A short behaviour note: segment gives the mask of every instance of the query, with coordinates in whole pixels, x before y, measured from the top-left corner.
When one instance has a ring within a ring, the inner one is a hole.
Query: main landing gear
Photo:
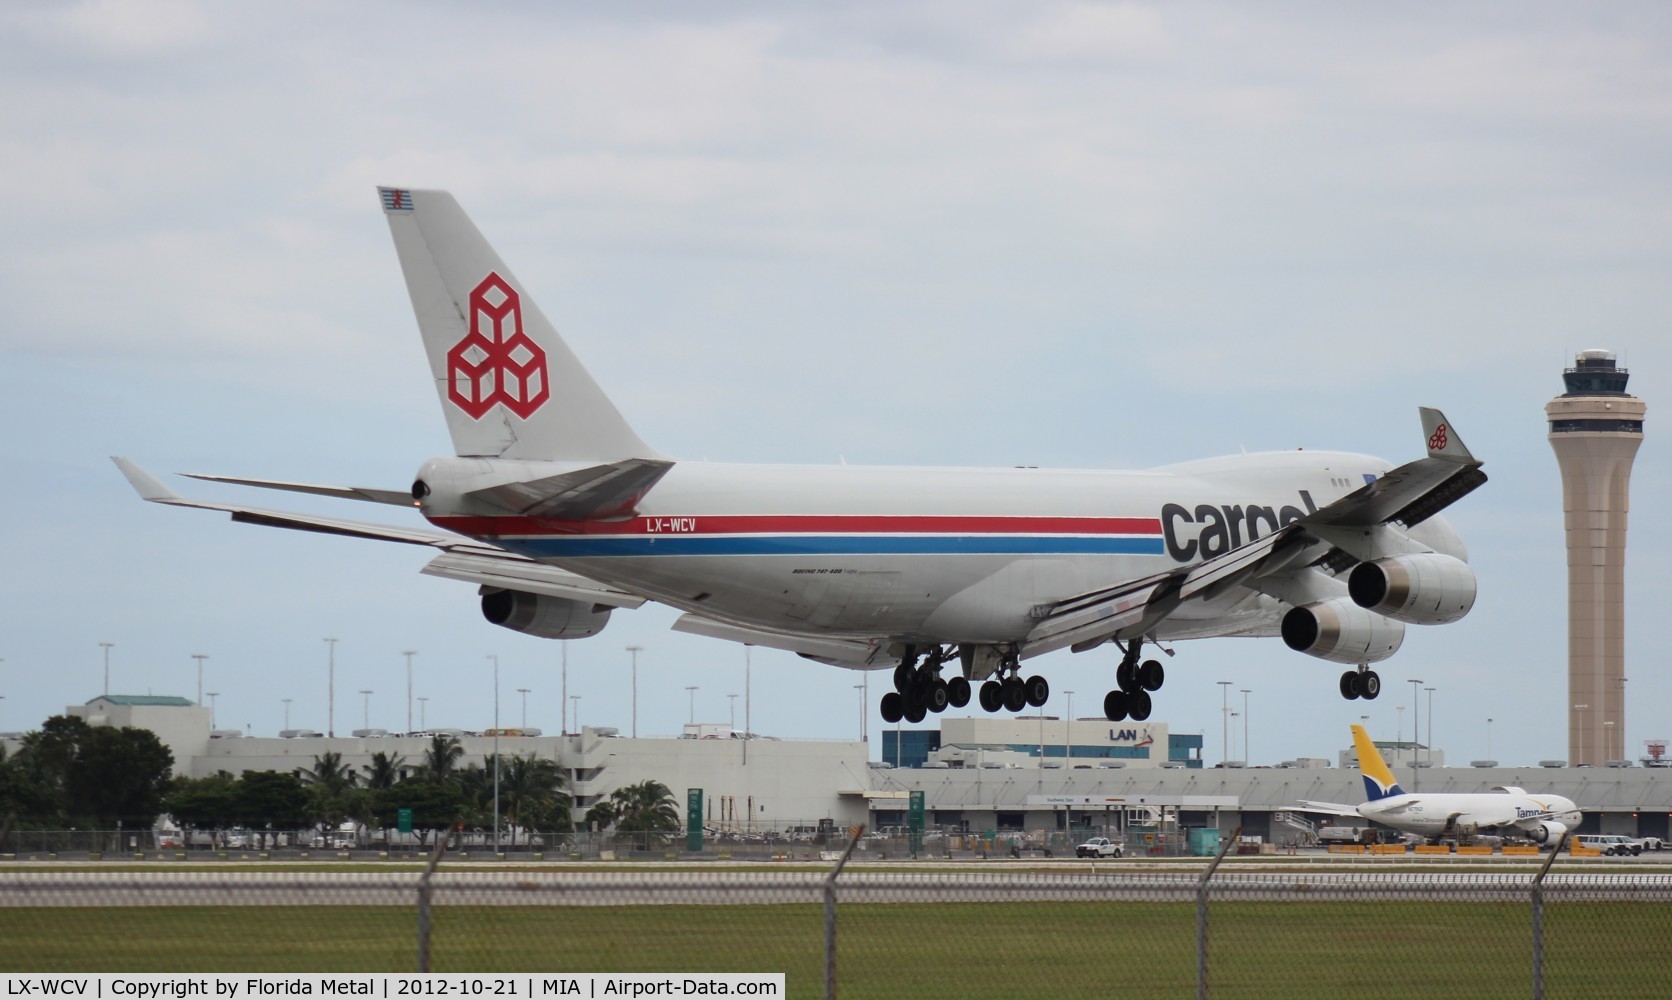
[[[1104,700],[1105,717],[1110,721],[1120,721],[1129,718],[1135,721],[1145,721],[1150,715],[1153,708],[1150,693],[1159,689],[1164,684],[1165,672],[1161,663],[1155,659],[1139,662],[1142,639],[1137,637],[1126,647],[1116,673],[1117,689],[1107,693]]]
[[[1380,693],[1380,676],[1374,671],[1369,669],[1367,664],[1360,664],[1357,669],[1344,672],[1340,679],[1340,694],[1349,701],[1360,698],[1373,701]]]
[[[894,671],[894,690],[882,696],[879,711],[885,722],[921,722],[930,713],[939,713],[949,707],[961,708],[968,704],[973,690],[968,675],[972,659],[967,656],[963,673],[942,679],[942,668],[956,657],[955,651],[937,645],[924,652],[910,648]],[[995,712],[1004,709],[1019,711],[1028,706],[1042,707],[1049,698],[1049,684],[1043,677],[1037,675],[1024,679],[1020,675],[1018,658],[1011,652],[1000,658],[995,677],[981,684],[979,702],[984,711]]]

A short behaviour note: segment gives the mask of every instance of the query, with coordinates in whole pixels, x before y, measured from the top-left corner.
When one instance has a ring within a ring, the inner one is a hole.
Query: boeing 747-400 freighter
[[[1398,467],[1366,455],[1318,451],[1242,454],[1140,471],[741,465],[676,461],[645,444],[611,403],[451,195],[441,190],[379,189],[455,452],[423,463],[409,489],[356,488],[219,476],[204,479],[418,508],[438,532],[185,499],[125,458],[116,461],[143,498],[156,502],[226,511],[245,522],[432,546],[439,551],[423,572],[480,585],[482,613],[495,625],[557,640],[595,635],[615,611],[657,601],[681,610],[676,630],[797,652],[813,660],[856,669],[893,669],[894,684],[879,706],[890,723],[967,704],[973,692],[987,711],[1045,705],[1049,682],[1022,670],[1023,661],[1064,647],[1081,653],[1112,642],[1122,654],[1103,707],[1109,720],[1146,719],[1165,673],[1142,648],[1188,638],[1277,635],[1299,652],[1351,667],[1339,679],[1343,696],[1375,698],[1381,682],[1370,666],[1398,650],[1407,626],[1452,622],[1469,612],[1477,590],[1463,544],[1438,512],[1486,481],[1477,461],[1439,410],[1420,410],[1427,456]]]

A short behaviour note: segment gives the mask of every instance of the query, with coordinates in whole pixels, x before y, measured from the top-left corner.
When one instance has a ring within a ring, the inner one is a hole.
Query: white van
[[[1574,839],[1578,846],[1598,850],[1604,855],[1615,856],[1638,855],[1642,847],[1630,838],[1620,835],[1592,834],[1578,834]]]

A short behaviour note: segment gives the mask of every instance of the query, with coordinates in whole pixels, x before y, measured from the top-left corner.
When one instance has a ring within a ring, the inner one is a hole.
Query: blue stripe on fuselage
[[[571,558],[638,556],[940,554],[1114,554],[1163,555],[1163,539],[1152,537],[851,536],[694,536],[660,535],[652,537],[498,537],[492,541],[512,550],[534,556]]]

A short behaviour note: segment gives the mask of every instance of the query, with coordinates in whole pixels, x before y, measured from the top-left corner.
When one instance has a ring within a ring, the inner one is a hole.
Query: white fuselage
[[[1534,795],[1512,792],[1487,792],[1483,793],[1405,793],[1363,803],[1357,809],[1362,817],[1402,831],[1432,837],[1455,833],[1461,827],[1467,832],[1518,828],[1524,831],[1542,820],[1549,820],[1572,829],[1578,826],[1582,815],[1572,801],[1560,795]]]
[[[684,462],[675,464],[625,519],[589,522],[548,521],[473,508],[459,496],[481,486],[556,474],[571,467],[546,463],[441,458],[426,465],[422,477],[436,488],[422,508],[435,524],[690,612],[735,624],[784,632],[931,642],[1020,643],[1033,624],[1033,609],[1097,588],[1200,562],[1349,494],[1390,467],[1382,460],[1357,454],[1298,451],[1231,456],[1142,471],[748,466]],[[1157,631],[1157,638],[1274,633],[1284,605],[1251,590],[1236,588],[1179,610]],[[1438,517],[1418,527],[1431,547],[1463,557],[1456,535]]]

